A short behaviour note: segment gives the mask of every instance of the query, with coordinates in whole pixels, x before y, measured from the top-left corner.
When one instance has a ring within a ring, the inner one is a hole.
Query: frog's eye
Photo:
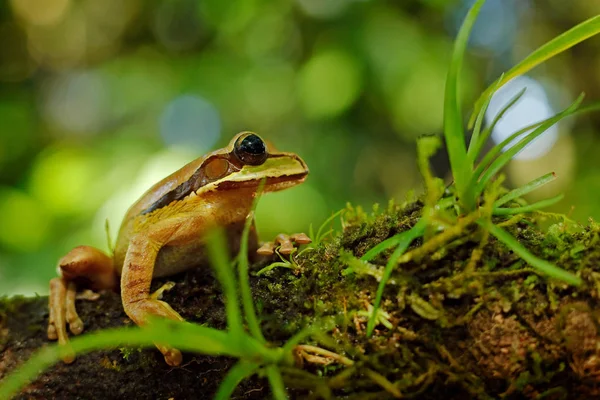
[[[234,147],[234,153],[237,158],[245,164],[252,165],[262,165],[266,160],[268,155],[265,143],[263,141],[258,135],[251,133],[240,137],[236,141]]]

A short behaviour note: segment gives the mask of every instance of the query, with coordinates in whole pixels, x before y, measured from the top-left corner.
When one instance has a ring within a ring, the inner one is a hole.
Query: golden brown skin
[[[76,284],[83,282],[93,290],[116,289],[120,283],[122,302],[125,312],[137,325],[143,325],[150,316],[160,316],[175,320],[184,319],[166,303],[150,295],[151,278],[167,276],[206,264],[203,242],[206,233],[215,226],[225,227],[233,251],[237,251],[238,241],[246,218],[250,212],[255,194],[261,180],[266,179],[264,192],[281,190],[303,182],[309,170],[300,157],[292,153],[269,151],[258,136],[249,132],[242,132],[234,137],[227,147],[208,154],[193,161],[153,186],[129,209],[122,223],[112,259],[94,247],[82,246],[75,248],[59,261],[58,269],[61,276],[50,281],[48,338],[67,344],[66,322],[74,335],[82,332],[83,324],[75,309]],[[157,344],[169,365],[175,366],[181,363],[181,354],[178,350]],[[277,242],[287,252],[297,238],[298,245],[309,240],[305,235],[292,235],[292,237],[278,237]],[[257,241],[255,230],[251,229],[250,246],[255,250]],[[73,362],[74,356],[66,356],[65,362]]]

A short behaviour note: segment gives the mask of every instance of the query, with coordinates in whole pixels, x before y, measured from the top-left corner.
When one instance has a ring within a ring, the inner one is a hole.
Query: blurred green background
[[[150,185],[203,153],[226,144],[237,131],[254,130],[283,150],[299,153],[312,169],[308,180],[301,186],[263,198],[258,213],[258,227],[264,240],[278,231],[306,231],[310,223],[317,224],[348,201],[370,209],[374,202],[386,203],[391,198],[402,201],[410,189],[422,190],[415,162],[415,139],[422,134],[441,134],[444,81],[452,40],[471,1],[417,0],[394,1],[356,0],[7,0],[0,2],[0,294],[45,293],[58,258],[75,245],[88,244],[107,249],[104,221],[109,218],[113,241],[124,212]],[[600,2],[587,0],[488,0],[475,29],[463,75],[465,113],[476,95],[498,75],[545,41],[600,11]],[[535,143],[506,172],[512,186],[554,169],[560,177],[543,195],[564,191],[568,197],[556,208],[585,223],[588,217],[600,218],[600,165],[596,138],[600,116],[594,115],[564,123]],[[494,135],[497,141],[507,129],[538,120],[568,104],[583,90],[590,100],[600,100],[600,40],[593,39],[535,70],[529,77],[510,86],[491,103],[497,110],[520,86],[528,86],[527,95]],[[447,177],[446,159],[442,154],[434,160],[436,172]]]

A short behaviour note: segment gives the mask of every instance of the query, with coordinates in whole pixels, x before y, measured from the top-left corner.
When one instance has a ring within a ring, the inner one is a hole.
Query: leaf
[[[404,253],[415,239],[422,236],[424,234],[427,223],[426,218],[422,217],[412,228],[398,235],[398,246],[389,258],[384,271],[383,277],[379,283],[373,307],[373,311],[369,319],[367,326],[367,336],[369,337],[374,329],[385,286],[398,260]]]
[[[468,162],[467,152],[465,142],[465,135],[463,129],[462,114],[459,102],[458,89],[458,79],[461,69],[464,56],[470,33],[472,29],[478,14],[485,0],[477,0],[468,13],[458,33],[446,81],[444,109],[444,133],[452,172],[456,187],[461,201],[466,202],[464,205],[469,209],[473,209],[475,205],[474,199],[469,196],[465,196],[464,192],[470,179],[471,167]]]
[[[236,288],[236,280],[234,275],[232,266],[229,260],[229,253],[224,232],[222,228],[215,228],[206,235],[206,245],[211,265],[219,282],[223,288],[224,293],[228,328],[231,332],[237,335],[242,335],[244,331],[242,321],[242,316]]]
[[[499,121],[501,120],[508,110],[514,106],[520,99],[524,94],[527,88],[523,88],[520,92],[515,95],[498,113],[494,118],[492,122],[485,130],[478,143],[476,143],[474,151],[473,151],[475,158],[473,158],[473,162],[475,162],[477,156],[494,130]]]
[[[564,194],[560,194],[551,198],[542,200],[525,206],[520,207],[508,208],[494,208],[493,215],[511,215],[525,213],[535,211],[549,206],[559,202],[564,198]]]
[[[574,112],[580,104],[583,99],[583,95],[580,95],[574,103],[562,112],[549,119],[533,131],[523,138],[516,144],[500,155],[483,174],[475,190],[476,195],[480,194],[488,183],[513,157],[532,141],[543,133],[554,124],[568,116]]]
[[[524,185],[518,188],[511,191],[494,202],[494,207],[497,208],[514,199],[519,198],[527,194],[556,179],[556,174],[553,172],[551,172],[535,179]]]
[[[278,400],[285,400],[288,398],[284,383],[280,372],[278,368],[274,365],[270,365],[266,367],[267,378],[268,378],[273,396],[273,399]]]
[[[575,286],[579,286],[582,282],[581,278],[545,260],[540,259],[531,253],[524,247],[512,236],[510,234],[488,220],[478,220],[477,223],[488,231],[500,241],[502,242],[510,249],[529,264],[542,273],[552,278],[558,279]]]
[[[245,316],[248,324],[248,328],[253,337],[260,341],[261,343],[265,343],[266,341],[261,331],[255,309],[250,286],[248,272],[249,268],[248,257],[248,242],[250,229],[254,220],[254,214],[259,200],[262,194],[266,180],[263,178],[257,189],[255,198],[253,202],[251,210],[245,221],[244,227],[240,241],[240,247],[237,259],[238,263],[238,273],[239,287]]]
[[[496,81],[489,86],[481,95],[475,104],[473,113],[469,122],[469,126],[473,126],[475,119],[483,105],[485,99],[489,97],[489,93],[502,86],[507,82],[516,77],[526,73],[545,61],[561,53],[575,45],[599,33],[600,33],[600,16],[595,16],[581,23],[539,47],[523,60],[512,68]]]
[[[469,161],[470,165],[473,165],[477,159],[482,148],[486,141],[489,135],[492,130],[486,130],[483,137],[481,139],[480,136],[481,130],[484,118],[490,103],[498,87],[495,87],[494,89],[486,99],[484,104],[477,116],[468,148],[467,153],[469,157]]]
[[[259,365],[251,362],[240,361],[231,368],[224,379],[219,386],[218,390],[214,398],[216,400],[229,400],[238,385],[245,379],[255,374],[259,367]]]

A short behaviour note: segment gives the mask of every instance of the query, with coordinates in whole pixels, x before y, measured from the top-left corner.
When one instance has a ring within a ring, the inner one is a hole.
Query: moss
[[[584,398],[595,395],[600,368],[597,303],[600,290],[600,238],[597,224],[581,227],[562,221],[543,232],[534,219],[511,219],[504,227],[532,252],[570,271],[579,273],[586,283],[578,289],[540,276],[507,248],[472,226],[396,268],[385,288],[382,305],[373,336],[366,337],[366,326],[382,271],[391,249],[367,263],[358,260],[366,251],[382,241],[413,226],[419,218],[422,205],[419,201],[403,205],[390,204],[385,210],[369,213],[350,207],[344,215],[344,230],[295,257],[295,268],[274,268],[250,279],[264,334],[275,345],[281,345],[301,328],[319,323],[326,327],[326,334],[315,336],[296,350],[296,367],[284,369],[285,382],[294,398],[326,396],[345,398],[389,398],[400,395],[425,399],[497,398],[502,395],[513,398]],[[89,399],[110,391],[120,398],[197,398],[199,393],[210,397],[234,360],[187,354],[181,368],[168,368],[157,351],[123,348],[80,356],[73,365],[58,364],[23,391],[22,398],[65,398],[78,393]],[[28,330],[35,323],[43,329],[47,321],[45,298],[4,301],[7,318],[3,318],[6,346],[0,361],[0,373],[4,375],[46,342],[44,329]],[[226,328],[222,294],[209,269],[200,269],[171,278],[177,285],[162,297],[188,320],[222,329]],[[81,301],[77,304],[88,331],[128,323],[116,293],[104,293],[97,302]],[[239,398],[265,398],[268,385],[259,377],[244,382],[235,394]],[[267,260],[252,267],[255,273],[275,260]],[[425,243],[417,239],[408,250],[418,249]],[[153,282],[153,291],[166,281]]]

